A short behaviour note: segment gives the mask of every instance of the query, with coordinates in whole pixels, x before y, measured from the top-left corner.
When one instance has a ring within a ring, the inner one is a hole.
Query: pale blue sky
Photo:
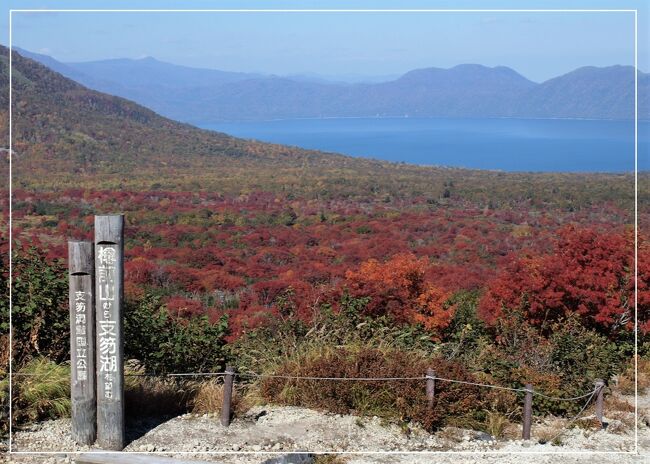
[[[50,55],[62,61],[82,61],[123,57],[135,58],[149,56],[173,63],[227,70],[287,74],[307,72],[330,75],[394,75],[425,66],[449,67],[462,63],[510,66],[532,80],[541,81],[585,65],[634,64],[634,13],[626,13],[253,13],[27,13],[13,12],[13,45]],[[649,61],[648,2],[644,0],[558,1],[548,0],[510,1],[333,1],[218,1],[196,0],[182,1],[130,0],[96,1],[11,0],[3,2],[5,12],[0,19],[0,27],[8,29],[8,9],[105,8],[314,8],[514,8],[639,9],[639,68],[647,72]],[[4,32],[0,41],[6,44],[9,36]]]

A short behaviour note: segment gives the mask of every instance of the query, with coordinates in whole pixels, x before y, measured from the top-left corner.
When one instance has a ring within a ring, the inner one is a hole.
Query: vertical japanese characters
[[[74,376],[74,381],[79,382],[88,380],[88,360],[89,356],[88,349],[88,324],[87,326],[89,300],[90,293],[86,291],[74,291],[74,306],[75,310],[74,314],[75,324],[75,340],[76,362],[73,370]]]
[[[99,308],[98,315],[98,336],[100,390],[103,398],[110,400],[114,398],[114,386],[116,381],[117,367],[117,338],[116,327],[117,323],[116,298],[115,292],[116,288],[115,276],[116,258],[116,245],[98,245],[97,250],[97,295]]]
[[[124,372],[123,349],[123,235],[124,217],[121,215],[95,216],[96,316],[97,371],[97,418],[98,428],[97,435],[98,443],[103,449],[122,450],[124,446],[124,415],[123,394]]]
[[[70,241],[68,245],[69,261],[69,290],[71,367],[72,434],[75,441],[81,444],[90,445],[95,441],[96,433],[96,404],[94,314],[93,263],[93,244],[89,242]]]

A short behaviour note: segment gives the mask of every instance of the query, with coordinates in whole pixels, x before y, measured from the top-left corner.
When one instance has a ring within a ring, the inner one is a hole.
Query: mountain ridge
[[[61,63],[48,56],[23,52],[33,59],[92,89],[130,99],[172,119],[199,125],[228,121],[247,121],[275,119],[348,117],[475,117],[629,119],[634,118],[634,67],[618,65],[605,67],[585,66],[540,83],[533,82],[507,66],[490,67],[478,64],[461,64],[448,69],[432,67],[411,70],[392,80],[366,83],[350,83],[303,79],[287,76],[266,75],[187,67],[168,63],[149,57],[145,59],[119,59],[77,63]],[[650,119],[650,75],[639,71],[639,119]]]

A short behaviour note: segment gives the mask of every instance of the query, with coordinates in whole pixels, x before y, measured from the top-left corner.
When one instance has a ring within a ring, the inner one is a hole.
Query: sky
[[[371,76],[398,75],[413,69],[433,66],[446,68],[463,63],[478,63],[490,66],[502,65],[511,67],[530,79],[539,82],[583,66],[634,65],[634,12],[529,12],[523,13],[485,12],[375,13],[369,12],[309,13],[265,12],[228,13],[218,12],[186,13],[98,13],[46,12],[30,13],[13,11],[12,16],[12,45],[45,54],[64,62],[152,56],[160,60],[188,66],[283,75],[311,73],[329,76]],[[424,1],[420,0],[384,1],[284,1],[130,0],[96,1],[8,0],[3,3],[4,14],[0,14],[1,42],[7,45],[9,9],[144,8],[194,9],[233,8],[369,9],[373,8],[498,9],[513,8],[536,9],[639,9],[639,69],[647,71],[650,63],[649,2],[645,0],[500,0]]]

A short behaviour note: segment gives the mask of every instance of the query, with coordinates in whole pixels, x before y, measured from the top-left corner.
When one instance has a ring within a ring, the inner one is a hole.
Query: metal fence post
[[[523,423],[522,438],[525,440],[529,440],[530,438],[532,419],[532,404],[533,388],[531,384],[526,384],[525,387],[526,392],[525,395],[523,413]]]
[[[71,374],[71,403],[72,437],[78,444],[92,445],[96,438],[96,401],[95,344],[94,291],[93,285],[94,268],[93,244],[89,241],[72,241],[68,242],[69,296]]]

